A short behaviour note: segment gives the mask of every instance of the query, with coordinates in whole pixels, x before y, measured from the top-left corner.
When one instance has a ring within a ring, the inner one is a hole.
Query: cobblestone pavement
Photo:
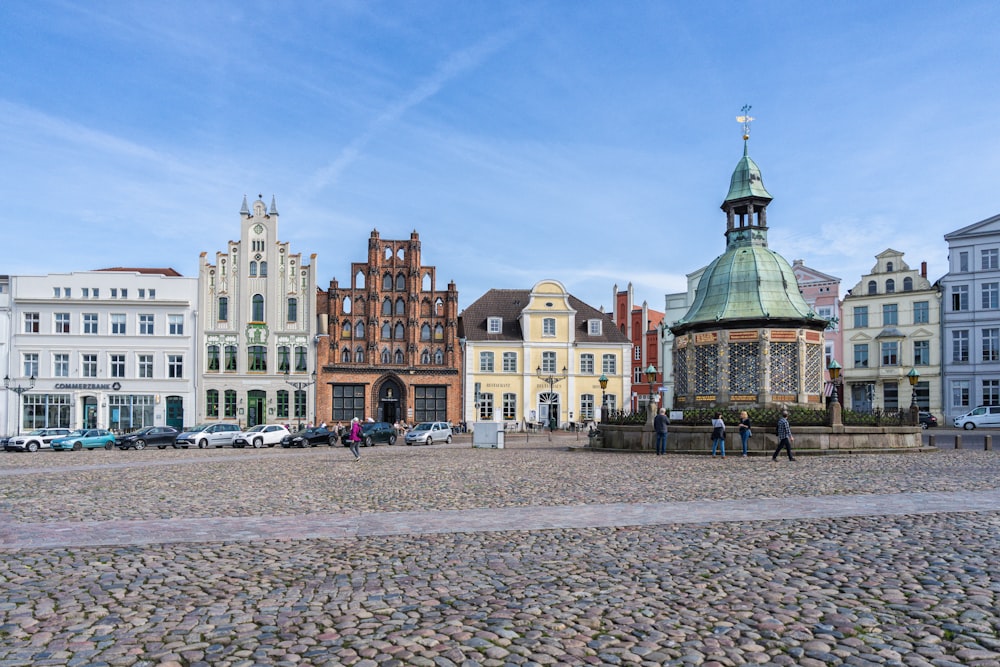
[[[966,450],[885,456],[800,457],[798,461],[571,451],[575,436],[508,438],[505,450],[472,449],[467,439],[449,446],[364,448],[358,464],[341,447],[300,450],[173,450],[0,454],[0,665],[186,665],[744,665],[1000,665],[1000,452]]]

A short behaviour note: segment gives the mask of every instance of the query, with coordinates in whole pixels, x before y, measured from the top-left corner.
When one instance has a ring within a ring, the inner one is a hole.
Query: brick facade
[[[334,424],[348,421],[353,416],[389,422],[439,420],[460,421],[462,408],[461,351],[458,340],[458,291],[453,281],[443,290],[437,289],[436,267],[421,265],[421,244],[416,231],[406,240],[384,240],[373,229],[369,241],[367,262],[352,262],[348,285],[341,287],[336,279],[330,281],[329,290],[317,292],[317,308],[321,321],[320,328],[327,333],[318,343],[317,420]]]

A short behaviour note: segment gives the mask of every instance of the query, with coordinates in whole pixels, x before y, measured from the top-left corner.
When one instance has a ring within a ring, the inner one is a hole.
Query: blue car
[[[116,436],[106,429],[81,429],[73,431],[68,435],[52,440],[50,446],[53,451],[91,449],[105,449],[110,450],[115,447]]]

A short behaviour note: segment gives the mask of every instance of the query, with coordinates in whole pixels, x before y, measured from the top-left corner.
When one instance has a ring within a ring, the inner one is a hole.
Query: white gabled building
[[[245,196],[240,213],[240,237],[216,254],[212,264],[203,252],[200,259],[198,300],[200,349],[198,421],[232,421],[248,427],[263,423],[305,423],[315,418],[315,355],[317,286],[315,253],[304,263],[301,254],[291,254],[289,244],[278,241],[278,214],[273,196],[269,209],[259,197],[250,208]]]
[[[5,392],[0,423],[8,434],[41,427],[99,427],[122,432],[153,424],[184,425],[194,410],[196,360],[194,307],[198,282],[171,269],[116,268],[103,270],[34,276],[10,276],[7,317],[10,344],[3,360],[12,386],[27,387],[34,376],[34,387],[20,395],[11,390]]]

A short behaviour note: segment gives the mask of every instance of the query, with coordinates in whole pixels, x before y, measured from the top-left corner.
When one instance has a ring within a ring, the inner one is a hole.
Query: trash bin
[[[473,437],[473,447],[482,448],[504,448],[504,431],[499,423],[495,422],[477,422],[474,424]]]

